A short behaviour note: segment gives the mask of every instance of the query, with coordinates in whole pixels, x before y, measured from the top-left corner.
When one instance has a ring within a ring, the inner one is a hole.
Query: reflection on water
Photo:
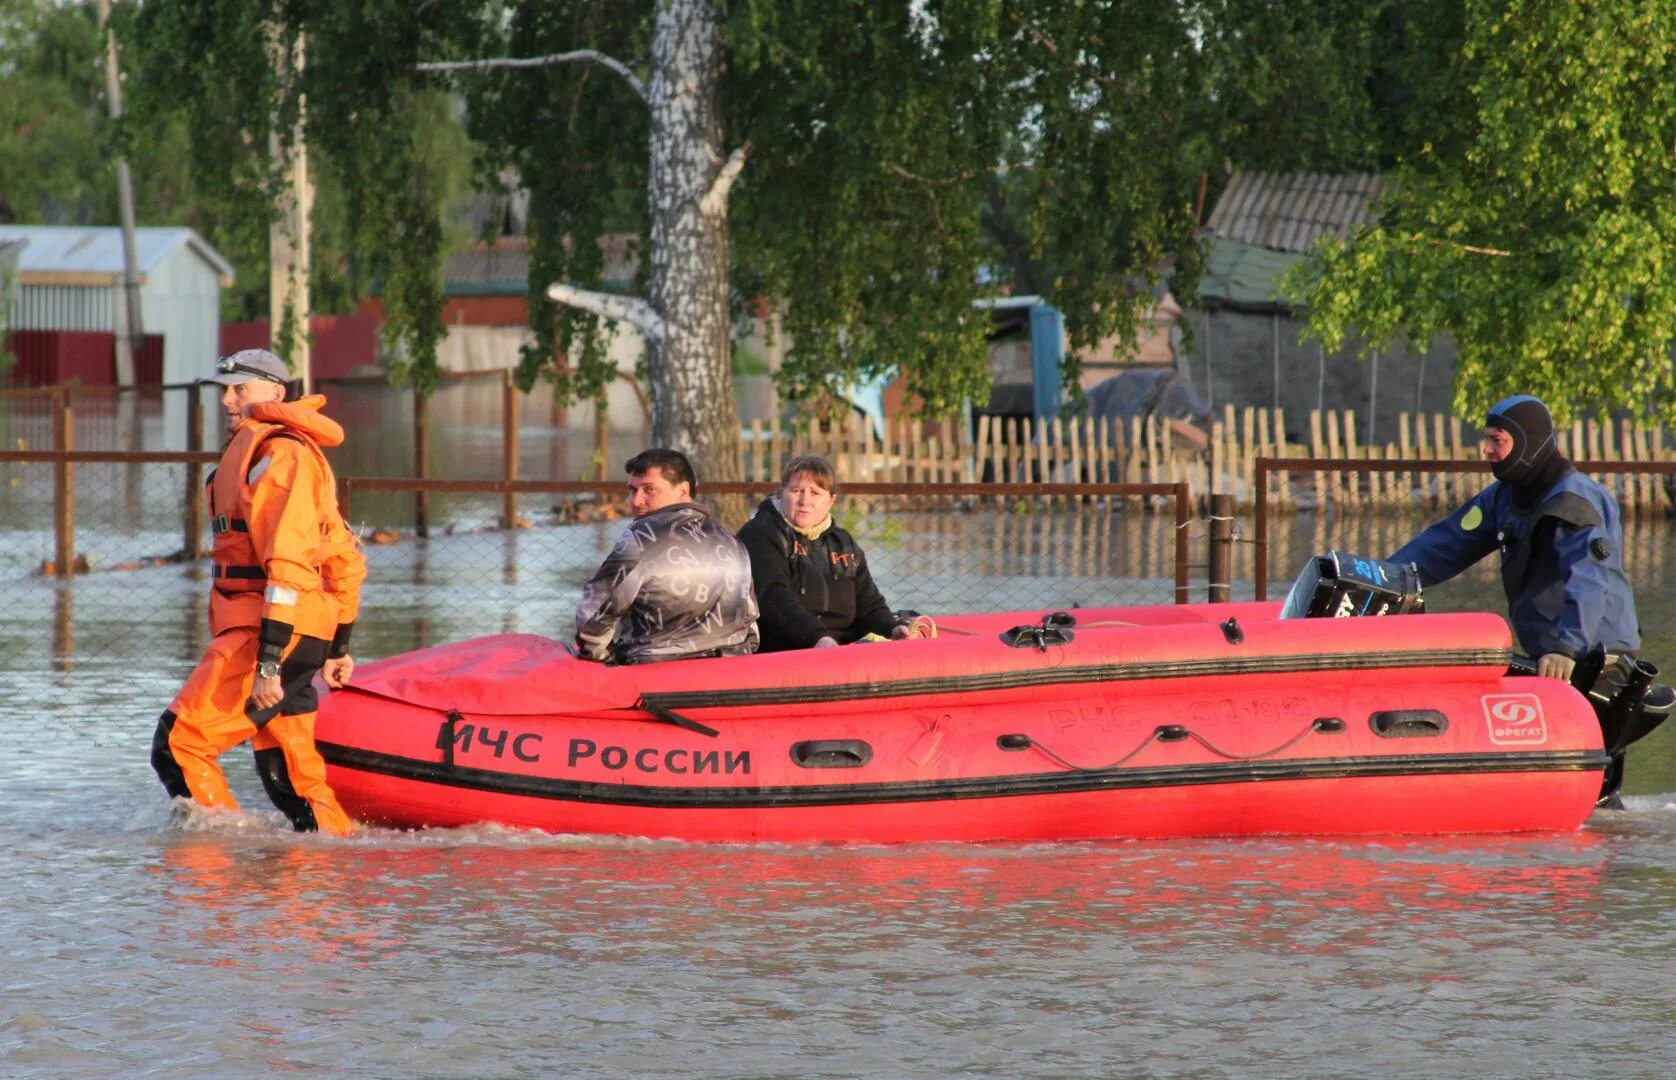
[[[1676,778],[1642,766],[1668,760],[1670,741],[1631,756],[1629,813],[1596,815],[1580,833],[1504,837],[798,848],[589,841],[486,828],[406,834],[374,830],[346,841],[291,834],[267,805],[245,749],[226,754],[230,782],[251,813],[174,821],[147,761],[154,720],[194,661],[204,630],[204,582],[173,566],[138,572],[119,588],[114,575],[28,585],[0,624],[0,703],[12,749],[0,759],[0,939],[8,942],[0,1060],[5,1076],[147,1075],[241,1076],[306,1070],[324,1076],[1269,1076],[1664,1076],[1675,1045],[1669,967],[1676,948],[1676,804]],[[537,530],[459,535],[378,549],[359,643],[365,656],[494,630],[566,627],[577,583],[608,546],[614,526],[575,526],[565,547],[536,545]],[[1058,602],[1129,574],[1158,586],[1171,523],[1146,515],[1107,515],[1067,535],[1064,515],[967,516],[871,527],[867,542],[893,601],[944,580],[1027,581]],[[1644,610],[1668,627],[1669,581],[1642,590]]]
[[[1368,1075],[1597,1075],[1600,1031],[1613,1031],[1614,1075],[1658,1076],[1672,1048],[1666,985],[1676,812],[1641,811],[1575,835],[1341,842],[1302,839],[1160,843],[784,848],[579,841],[488,828],[411,834],[373,831],[347,841],[289,835],[274,824],[170,828],[161,809],[127,825],[115,803],[65,834],[0,826],[0,868],[14,885],[0,928],[13,944],[7,983],[14,1006],[0,1039],[8,1075],[67,1075],[93,1068],[225,1076],[304,1067],[327,1075],[860,1076]]]

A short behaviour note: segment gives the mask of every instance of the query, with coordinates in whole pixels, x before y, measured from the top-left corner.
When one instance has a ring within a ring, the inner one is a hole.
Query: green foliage
[[[1297,0],[1281,5],[1268,0],[1203,0],[1197,7],[1197,24],[1209,89],[1198,122],[1211,137],[1225,170],[1348,172],[1388,170],[1418,140],[1435,134],[1435,118],[1455,107],[1460,91],[1455,68],[1436,59],[1458,49],[1462,32],[1459,0]]]
[[[498,178],[504,168],[512,167],[530,192],[528,308],[535,345],[524,349],[517,380],[525,390],[544,378],[568,401],[587,401],[601,395],[617,375],[608,353],[608,327],[596,316],[553,303],[545,293],[551,283],[564,282],[599,291],[623,286],[609,281],[601,238],[620,232],[645,237],[648,123],[645,105],[622,78],[598,64],[573,63],[526,70],[492,71],[459,76],[454,83],[466,93],[472,134],[484,145],[479,177]],[[465,5],[479,9],[478,36],[430,59],[542,56],[587,47],[627,60],[648,54],[651,39],[647,5],[600,4],[586,0],[557,0],[551,3],[514,5],[504,23],[496,3]]]
[[[885,6],[872,0],[734,0],[723,9],[725,142],[751,150],[729,206],[735,317],[763,299],[783,314],[789,352],[781,389],[806,401],[896,368],[930,414],[986,395],[989,320],[971,301],[1001,291],[1042,295],[1062,310],[1074,350],[1137,334],[1144,311],[1165,285],[1190,302],[1203,259],[1191,210],[1201,177],[1235,168],[1386,169],[1401,161],[1396,233],[1361,238],[1354,253],[1325,254],[1307,283],[1319,330],[1426,336],[1446,329],[1463,342],[1464,389],[1500,369],[1479,349],[1529,306],[1529,289],[1489,296],[1508,282],[1462,286],[1461,246],[1513,245],[1509,222],[1538,240],[1504,265],[1571,250],[1577,267],[1622,274],[1635,303],[1594,303],[1638,312],[1621,325],[1623,342],[1663,315],[1662,300],[1633,284],[1663,249],[1636,240],[1664,235],[1634,183],[1617,206],[1572,207],[1598,231],[1545,247],[1554,194],[1494,190],[1502,166],[1480,136],[1516,120],[1512,106],[1569,85],[1539,65],[1587,44],[1586,82],[1634,82],[1606,93],[1659,99],[1663,59],[1641,57],[1653,6],[1544,12],[1538,3],[1440,0],[1181,0],[942,0]],[[376,283],[400,349],[392,375],[427,390],[435,382],[444,212],[463,185],[465,161],[484,188],[514,176],[529,189],[531,346],[521,360],[520,385],[547,378],[567,400],[593,399],[614,377],[603,320],[546,299],[551,282],[615,290],[614,265],[647,266],[647,107],[623,78],[597,62],[431,75],[415,69],[421,61],[537,56],[590,48],[628,63],[645,80],[654,4],[641,2],[436,0],[417,18],[408,0],[151,0],[123,11],[136,119],[128,127],[191,164],[192,185],[177,197],[216,244],[239,259],[249,314],[263,295],[267,221],[281,175],[266,152],[269,127],[288,133],[306,93],[316,180],[315,293],[321,310],[341,310]],[[306,40],[308,63],[300,79],[281,79],[268,56],[273,38]],[[1524,121],[1543,126],[1569,115],[1579,133],[1608,102],[1581,95]],[[1665,160],[1646,143],[1629,174],[1652,179]],[[637,243],[608,259],[601,241],[624,232]],[[1563,168],[1585,168],[1594,150],[1568,146]],[[450,95],[462,97],[471,144],[462,139]],[[1493,347],[1522,350],[1534,337],[1520,332]],[[1468,307],[1485,328],[1461,336]]]
[[[285,161],[269,155],[271,132],[287,154],[305,98],[310,167],[319,191],[312,244],[316,310],[346,310],[375,283],[379,286],[394,354],[391,377],[427,392],[436,384],[435,349],[441,337],[442,207],[467,183],[470,151],[451,115],[447,97],[411,69],[476,25],[452,16],[453,4],[421,20],[400,0],[345,5],[322,0],[208,0],[121,6],[135,122],[155,125],[171,118],[185,126],[197,219],[212,241],[240,260],[242,293],[231,300],[232,314],[248,318],[266,315],[266,235],[284,185]],[[300,37],[306,59],[301,74],[282,71],[270,50],[294,50]]]
[[[1422,346],[1445,333],[1458,343],[1456,409],[1470,416],[1509,392],[1542,396],[1559,418],[1611,408],[1676,420],[1676,388],[1670,356],[1676,329],[1676,274],[1668,256],[1676,247],[1676,25],[1664,0],[1625,0],[1612,4],[1552,4],[1536,0],[1470,0],[1465,7],[1464,37],[1449,61],[1468,90],[1433,142],[1402,162],[1378,224],[1345,242],[1324,244],[1287,285],[1310,309],[1310,330],[1332,349],[1355,335],[1364,353],[1403,340]]]
[[[737,342],[733,342],[731,356],[731,371],[733,375],[744,375],[759,376],[769,374],[769,369],[766,362],[752,350]]]
[[[944,413],[987,392],[987,317],[971,301],[1001,289],[1038,291],[1062,307],[1073,343],[1085,347],[1114,333],[1132,335],[1168,264],[1188,292],[1198,264],[1190,203],[1206,146],[1190,127],[1201,78],[1184,7],[1141,0],[958,0],[920,5],[881,5],[864,0],[740,0],[725,11],[727,145],[750,144],[750,158],[729,210],[738,305],[766,297],[784,311],[791,356],[781,376],[784,390],[810,399],[835,386],[899,367],[928,412]],[[621,78],[598,63],[473,72],[452,78],[415,72],[417,61],[541,55],[588,47],[635,64],[648,53],[653,5],[564,0],[534,5],[464,0],[429,5],[422,20],[397,0],[344,4],[320,0],[152,0],[133,13],[131,38],[150,60],[143,77],[155,110],[184,114],[201,198],[239,251],[253,245],[267,221],[247,208],[276,194],[278,177],[263,149],[275,118],[284,131],[307,93],[313,162],[341,196],[343,260],[351,289],[377,278],[407,358],[395,373],[426,386],[434,376],[438,268],[444,240],[435,222],[449,183],[421,144],[427,92],[453,86],[465,95],[480,181],[494,183],[511,166],[530,190],[530,307],[536,340],[519,370],[522,386],[549,377],[570,400],[590,398],[613,377],[600,319],[547,301],[551,281],[609,288],[600,237],[626,227],[645,244],[646,106]],[[308,69],[294,84],[277,79],[266,57],[269,26],[307,37]]]
[[[102,42],[91,8],[47,6],[35,0],[0,0],[0,179],[0,218],[11,216],[23,222],[82,222],[95,219],[106,206],[114,209],[114,175],[102,159],[105,126],[101,69],[97,66]]]
[[[1190,36],[1176,6],[1118,0],[1093,5],[1066,0],[1019,3],[984,0],[884,7],[863,0],[753,0],[731,6],[728,25],[730,139],[751,141],[752,156],[733,208],[736,290],[743,297],[766,295],[783,302],[790,353],[780,381],[796,397],[900,368],[927,412],[939,415],[987,394],[987,316],[971,303],[1002,288],[1042,294],[1061,307],[1073,344],[1084,348],[1113,333],[1133,335],[1164,263],[1171,258],[1189,291],[1197,260],[1190,209],[1197,163],[1180,151],[1191,136],[1183,127],[1195,77]]]

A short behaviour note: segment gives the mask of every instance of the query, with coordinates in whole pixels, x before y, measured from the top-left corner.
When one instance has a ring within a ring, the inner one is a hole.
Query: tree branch
[[[581,61],[598,63],[614,71],[626,81],[643,101],[648,100],[647,86],[628,66],[612,57],[590,48],[538,57],[520,58],[501,58],[448,62],[428,62],[415,65],[416,70],[427,72],[446,72],[503,68],[523,69]]]
[[[984,176],[993,176],[1020,169],[1027,169],[1033,167],[1028,163],[1003,163],[986,169],[969,171],[946,178],[931,178],[914,173],[895,163],[886,162],[885,167],[903,178],[931,186],[943,186],[962,183]]]
[[[726,208],[731,188],[739,177],[751,148],[751,144],[748,142],[735,149],[718,173],[700,204],[700,211],[709,217],[721,214]]]
[[[555,302],[613,320],[627,322],[636,327],[650,342],[662,342],[666,333],[665,321],[646,301],[641,298],[581,289],[560,283],[555,283],[547,288],[547,296]]]

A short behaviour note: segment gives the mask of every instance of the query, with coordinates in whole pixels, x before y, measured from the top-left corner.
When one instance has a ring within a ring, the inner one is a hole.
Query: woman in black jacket
[[[737,534],[749,554],[759,610],[760,652],[846,645],[870,634],[899,639],[909,636],[909,626],[892,613],[870,576],[865,556],[851,535],[833,522],[830,511],[835,500],[836,475],[831,463],[818,455],[803,455],[786,464],[779,495],[762,503],[754,517]]]

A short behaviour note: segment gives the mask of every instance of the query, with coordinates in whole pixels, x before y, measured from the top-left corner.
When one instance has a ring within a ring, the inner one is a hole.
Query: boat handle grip
[[[793,744],[790,751],[793,763],[806,768],[857,768],[867,764],[873,756],[872,748],[868,743],[858,740],[809,740]]]
[[[1441,711],[1426,709],[1376,711],[1369,716],[1370,726],[1374,733],[1385,738],[1435,737],[1448,730],[1448,718]]]

